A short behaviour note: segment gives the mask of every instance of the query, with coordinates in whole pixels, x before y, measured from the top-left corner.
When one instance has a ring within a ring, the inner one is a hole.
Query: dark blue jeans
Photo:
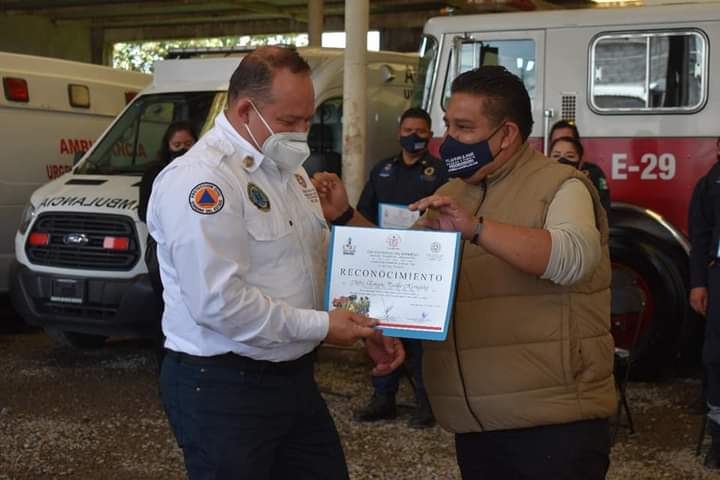
[[[186,358],[169,351],[164,360],[161,375],[161,394],[165,410],[179,446],[183,451],[186,469],[190,480],[224,480],[307,479],[346,480],[348,476],[344,455],[335,426],[313,377],[313,360],[310,356],[298,371],[292,373],[248,370],[225,365],[200,365],[189,363]]]
[[[416,399],[420,400],[426,396],[425,390],[422,377],[422,341],[411,339],[401,339],[406,352],[406,361],[410,366],[413,372],[416,391]],[[399,383],[404,370],[403,368],[398,368],[388,375],[384,376],[373,376],[372,381],[376,394],[392,397],[396,395],[399,387]]]
[[[520,480],[604,480],[609,466],[610,440],[608,419],[596,419],[523,429],[456,434],[456,455],[463,480],[485,479]]]
[[[706,397],[709,409],[708,416],[716,425],[711,432],[716,432],[720,430],[720,265],[716,264],[708,269],[708,301],[703,349],[703,361],[707,378]]]

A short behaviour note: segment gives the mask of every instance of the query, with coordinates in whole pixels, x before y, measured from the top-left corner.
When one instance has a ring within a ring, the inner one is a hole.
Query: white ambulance
[[[600,166],[608,179],[613,203],[611,215],[611,252],[613,264],[613,332],[618,346],[630,347],[639,332],[635,350],[638,370],[648,375],[657,372],[685,348],[698,353],[697,344],[688,340],[697,333],[699,323],[687,307],[688,267],[687,210],[694,184],[716,160],[715,143],[720,133],[720,97],[716,81],[720,76],[720,2],[708,1],[696,4],[460,16],[430,19],[425,26],[421,46],[416,103],[429,110],[437,133],[443,135],[442,121],[452,81],[458,74],[482,65],[502,65],[522,79],[530,95],[535,123],[529,141],[539,149],[545,148],[552,123],[562,119],[576,122],[583,139],[586,160]]]
[[[242,53],[218,58],[199,58],[167,60],[156,63],[152,84],[138,95],[72,171],[51,182],[33,193],[15,238],[16,259],[11,276],[11,292],[14,307],[28,323],[45,328],[54,338],[78,347],[100,345],[108,335],[149,336],[158,333],[159,311],[153,295],[144,260],[147,228],[137,217],[138,187],[145,165],[154,159],[167,126],[174,121],[189,120],[201,134],[211,128],[215,117],[225,106],[228,80],[240,61]],[[368,157],[373,163],[393,154],[399,149],[396,135],[399,117],[409,105],[418,55],[387,52],[368,52]],[[311,66],[317,107],[308,138],[312,153],[306,164],[309,171],[321,169],[341,172],[343,49],[298,49]]]
[[[33,191],[45,183],[71,170],[74,161],[90,148],[95,140],[135,95],[151,81],[150,75],[113,69],[108,67],[56,59],[0,52],[0,126],[0,136],[2,171],[0,175],[0,292],[7,292],[9,266],[14,257],[14,237],[23,208]]]

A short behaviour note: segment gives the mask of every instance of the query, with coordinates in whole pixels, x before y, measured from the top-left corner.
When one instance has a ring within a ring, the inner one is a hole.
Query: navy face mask
[[[449,177],[467,178],[473,175],[477,170],[490,163],[494,158],[489,145],[489,141],[505,124],[498,127],[488,138],[480,142],[472,144],[463,143],[448,135],[441,145],[439,150],[441,158],[445,163],[448,169]]]
[[[402,148],[409,153],[412,154],[425,150],[427,148],[428,140],[425,138],[418,136],[415,132],[413,134],[405,136],[401,136],[399,141]]]
[[[171,161],[187,153],[189,149],[185,148],[180,150],[174,151],[168,151],[169,161]]]

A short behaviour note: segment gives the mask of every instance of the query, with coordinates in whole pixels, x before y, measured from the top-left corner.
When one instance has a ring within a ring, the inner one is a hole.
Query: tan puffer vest
[[[487,178],[487,192],[483,201],[483,188],[454,179],[437,192],[454,197],[469,211],[497,222],[534,228],[543,228],[549,205],[562,183],[572,177],[581,179],[591,192],[603,251],[601,262],[592,274],[573,285],[561,286],[520,271],[468,241],[464,245],[453,318],[447,340],[443,342],[424,342],[424,377],[433,410],[441,426],[456,433],[523,428],[611,416],[617,406],[612,372],[613,358],[613,340],[610,334],[610,270],[607,217],[599,201],[598,194],[585,175],[570,167],[552,162],[525,143],[509,161]]]

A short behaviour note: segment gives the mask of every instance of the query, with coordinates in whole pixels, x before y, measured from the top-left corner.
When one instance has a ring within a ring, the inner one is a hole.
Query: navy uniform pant
[[[463,480],[601,480],[605,479],[609,464],[610,440],[608,419],[596,419],[562,424],[523,429],[474,433],[456,434],[456,453]]]
[[[707,378],[706,393],[709,408],[708,417],[714,422],[720,425],[720,266],[716,263],[708,269],[708,303],[703,351],[703,362]],[[718,427],[712,430],[717,431]]]
[[[189,480],[226,480],[303,479],[344,480],[348,478],[346,463],[336,428],[314,379],[312,355],[308,355],[292,363],[292,368],[275,368],[267,362],[255,362],[249,359],[242,365],[224,362],[217,365],[206,359],[169,352],[164,359],[161,375],[161,394],[166,413],[184,458]]]

